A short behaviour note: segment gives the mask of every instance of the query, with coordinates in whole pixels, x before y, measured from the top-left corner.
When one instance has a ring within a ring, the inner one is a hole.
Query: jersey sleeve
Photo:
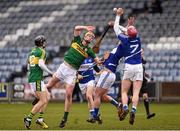
[[[94,52],[91,48],[88,48],[88,52],[87,50],[88,55],[92,57],[93,59],[97,57],[96,56]]]

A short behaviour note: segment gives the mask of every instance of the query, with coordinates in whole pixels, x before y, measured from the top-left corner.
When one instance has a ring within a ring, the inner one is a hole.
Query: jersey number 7
[[[137,49],[139,45],[137,44],[133,45],[130,45],[130,48],[133,48],[131,52],[132,53],[134,53]]]

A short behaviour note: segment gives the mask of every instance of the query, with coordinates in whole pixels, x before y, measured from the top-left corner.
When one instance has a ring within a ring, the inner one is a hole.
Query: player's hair
[[[40,47],[38,46],[44,46],[44,44],[46,41],[45,37],[43,36],[45,35],[40,35],[36,37],[34,41],[36,46]]]
[[[94,33],[90,31],[89,31],[85,33],[85,36],[90,35],[94,37],[95,37]]]

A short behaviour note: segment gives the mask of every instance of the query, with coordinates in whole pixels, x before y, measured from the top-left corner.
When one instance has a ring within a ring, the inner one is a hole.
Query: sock
[[[34,115],[34,114],[30,112],[27,117],[27,119],[31,121]]]
[[[63,119],[67,121],[68,116],[69,112],[64,112],[64,114]]]
[[[131,99],[132,98],[128,97],[128,105],[131,103]]]
[[[93,117],[94,111],[94,109],[93,109],[88,112],[90,112],[90,116]]]
[[[38,121],[42,122],[43,120],[43,118],[44,112],[39,112],[39,114]]]
[[[38,119],[39,118],[43,118],[44,112],[40,112],[39,115]]]
[[[128,105],[126,103],[124,106],[123,104],[123,109],[126,110],[128,110]]]
[[[135,106],[132,106],[132,108],[131,112],[136,113],[136,109],[137,110]]]
[[[109,102],[116,107],[118,107],[118,102],[114,99],[113,99]]]
[[[147,99],[144,100],[144,105],[146,110],[146,114],[149,115],[150,114],[149,109],[149,100]]]
[[[94,108],[94,112],[93,117],[96,118],[99,112],[99,108]]]

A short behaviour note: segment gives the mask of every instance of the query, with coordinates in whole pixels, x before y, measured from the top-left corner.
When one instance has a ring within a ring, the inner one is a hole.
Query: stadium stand
[[[0,65],[0,81],[5,82],[13,79],[15,83],[25,81],[27,80],[26,76],[26,72],[24,69],[29,51],[33,45],[34,37],[40,34],[44,34],[47,38],[48,43],[47,48],[50,68],[55,71],[60,63],[64,60],[58,56],[61,46],[68,46],[71,40],[74,26],[78,24],[90,24],[101,27],[106,26],[107,22],[114,19],[114,15],[112,9],[115,7],[120,7],[125,8],[124,20],[128,18],[134,8],[143,8],[145,0],[111,0],[68,0],[18,0],[14,1],[0,0]],[[145,55],[147,59],[147,70],[154,79],[154,81],[180,81],[180,60],[179,56],[180,42],[180,23],[179,25],[180,17],[180,0],[163,0],[162,3],[163,13],[151,13],[147,12],[139,13],[136,17],[136,25],[140,35],[142,36],[143,48],[145,48]],[[117,44],[117,40],[112,29],[107,35],[103,41],[103,44],[99,55],[101,56],[106,50],[110,50]],[[13,74],[18,74],[19,72],[21,75],[12,77]],[[148,5],[150,5],[150,1],[148,1]]]

